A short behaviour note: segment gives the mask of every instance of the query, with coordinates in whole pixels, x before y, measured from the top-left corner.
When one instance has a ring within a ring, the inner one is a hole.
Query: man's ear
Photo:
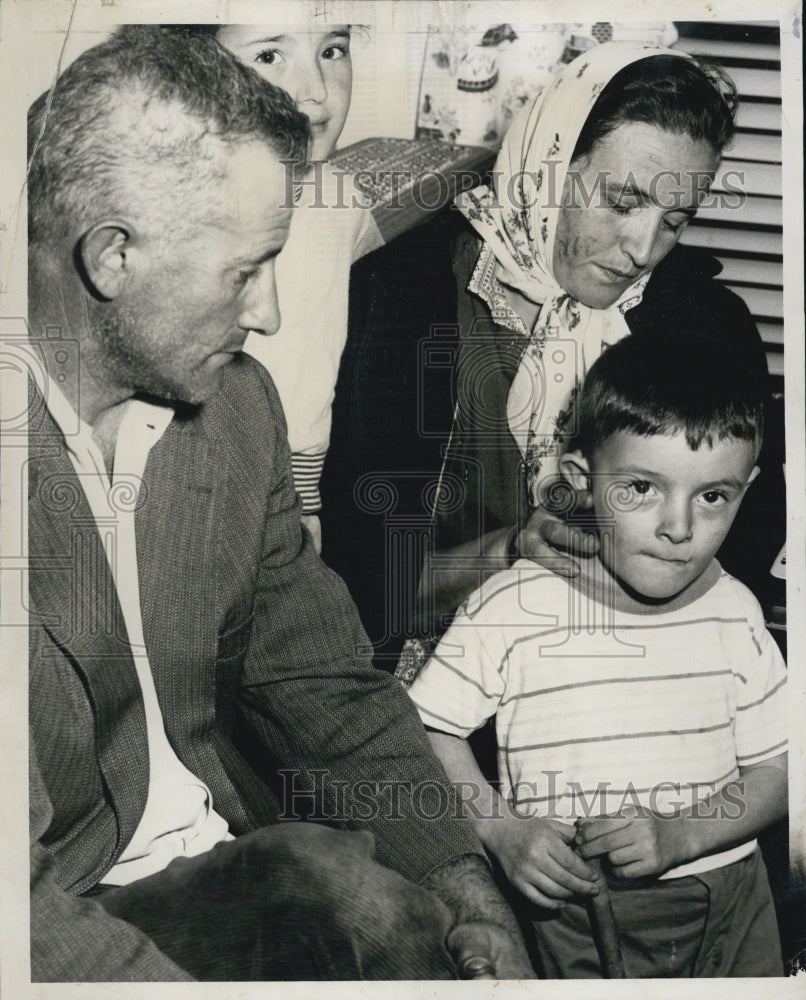
[[[110,300],[114,299],[119,295],[131,273],[132,263],[129,255],[131,250],[132,230],[128,224],[120,220],[106,220],[95,225],[83,235],[79,243],[79,252],[84,272],[94,294],[103,299]]]
[[[567,452],[559,459],[559,469],[566,479],[579,491],[590,490],[590,468],[587,460],[580,450]]]

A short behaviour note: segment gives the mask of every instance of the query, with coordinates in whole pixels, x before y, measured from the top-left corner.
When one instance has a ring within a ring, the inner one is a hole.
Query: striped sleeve
[[[494,627],[483,628],[469,619],[464,605],[457,613],[452,624],[409,690],[409,694],[417,707],[424,725],[465,739],[496,713],[506,684],[505,644],[501,630]]]
[[[752,603],[748,610],[747,625],[749,633],[744,663],[735,665],[734,674],[736,689],[736,712],[734,734],[737,762],[742,767],[750,766],[785,752],[787,747],[786,665],[776,643],[765,626],[761,609],[756,600],[748,594],[748,601]]]
[[[319,485],[326,455],[324,452],[312,454],[294,452],[291,457],[292,470],[295,488],[301,499],[303,507],[303,514],[315,514],[321,510],[321,499],[319,489]]]

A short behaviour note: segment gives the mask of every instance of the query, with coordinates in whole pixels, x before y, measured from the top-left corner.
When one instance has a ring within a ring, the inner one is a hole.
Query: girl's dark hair
[[[699,63],[693,59],[670,55],[656,55],[642,59],[623,68],[611,79],[597,99],[577,140],[572,160],[587,156],[598,142],[620,125],[631,122],[646,123],[670,132],[689,135],[693,140],[706,140],[719,155],[734,135],[737,94],[735,85],[719,67]]]
[[[161,25],[162,29],[170,33],[179,34],[213,37],[217,37],[218,32],[223,25],[217,24],[184,24],[180,25]]]

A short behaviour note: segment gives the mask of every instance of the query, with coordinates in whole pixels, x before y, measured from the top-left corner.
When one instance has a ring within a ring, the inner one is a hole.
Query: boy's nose
[[[689,504],[685,502],[674,503],[670,502],[665,505],[662,511],[657,533],[660,537],[664,537],[676,545],[692,540],[692,518]]]

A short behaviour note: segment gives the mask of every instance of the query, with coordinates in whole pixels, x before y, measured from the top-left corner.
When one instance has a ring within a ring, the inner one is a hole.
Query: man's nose
[[[259,273],[252,281],[238,321],[240,328],[268,336],[276,333],[280,326],[281,318],[277,296],[274,272],[274,261],[272,260],[263,264]]]
[[[692,538],[692,517],[689,503],[681,498],[680,500],[671,500],[665,504],[662,509],[657,534],[675,544],[679,544],[688,541]]]
[[[651,211],[640,211],[628,219],[622,235],[621,244],[622,251],[628,255],[636,268],[645,268],[651,263],[655,246],[658,238],[660,219],[655,217]]]
[[[316,112],[311,115],[311,111],[302,105],[309,104],[323,104],[327,97],[327,89],[319,60],[314,58],[309,59],[305,58],[298,63],[293,74],[284,81],[284,85],[294,100],[299,110],[315,118]]]

